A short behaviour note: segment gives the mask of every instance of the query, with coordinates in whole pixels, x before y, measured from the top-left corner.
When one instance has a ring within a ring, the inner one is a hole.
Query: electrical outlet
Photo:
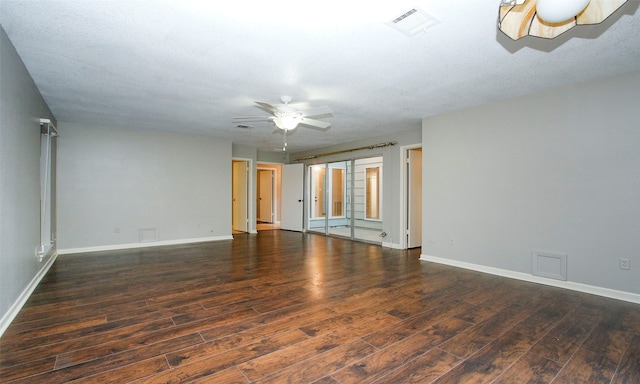
[[[630,260],[628,259],[620,258],[619,261],[620,269],[625,270],[630,270]]]
[[[115,227],[114,232],[114,233],[118,234],[116,233],[120,233],[120,227]]]

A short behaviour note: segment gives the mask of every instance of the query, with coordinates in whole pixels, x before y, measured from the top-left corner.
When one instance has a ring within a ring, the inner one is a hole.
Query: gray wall
[[[3,29],[0,26],[0,318],[5,319],[12,306],[38,274],[47,261],[39,262],[35,255],[35,250],[40,242],[40,133],[39,118],[55,119]]]
[[[204,136],[116,129],[107,127],[84,126],[60,123],[59,129],[61,134],[58,151],[58,247],[60,251],[133,244],[154,240],[166,242],[231,236],[231,164],[232,146],[230,141]],[[158,229],[156,238],[153,231],[146,231],[141,238],[140,230]]]
[[[263,151],[259,149],[257,151],[257,161],[262,162],[279,163],[283,163],[283,164],[288,162],[288,153],[284,152],[274,151]]]
[[[640,103],[640,72],[536,95],[533,95],[423,120],[423,255],[431,256],[524,273],[531,273],[531,254],[534,250],[568,254],[567,281],[640,294]],[[619,258],[631,259],[631,271],[619,269]]]

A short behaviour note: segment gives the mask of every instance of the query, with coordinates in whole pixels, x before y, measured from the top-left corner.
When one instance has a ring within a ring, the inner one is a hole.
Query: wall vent
[[[392,22],[397,24],[406,18],[417,12],[418,11],[414,8],[397,18],[392,21]]]
[[[143,228],[139,229],[139,239],[141,243],[150,242],[154,242],[158,241],[158,229],[159,228],[156,227],[152,228]]]
[[[566,281],[567,279],[567,255],[565,254],[537,251],[532,251],[532,275]]]
[[[386,24],[408,36],[413,36],[439,23],[439,21],[433,16],[417,7],[414,7],[388,22]]]

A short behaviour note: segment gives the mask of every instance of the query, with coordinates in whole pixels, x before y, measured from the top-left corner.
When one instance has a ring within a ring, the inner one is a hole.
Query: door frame
[[[383,240],[373,240],[357,234],[357,229],[369,229],[376,230],[378,229],[356,227],[356,221],[360,220],[364,222],[379,222],[381,227],[379,232],[383,232],[384,224],[384,202],[383,193],[384,185],[380,176],[380,202],[382,206],[380,210],[380,219],[376,219],[356,218],[356,205],[358,204],[356,198],[356,170],[360,165],[364,171],[370,163],[362,163],[361,160],[381,159],[374,164],[380,164],[381,176],[384,169],[385,157],[383,153],[376,153],[360,156],[352,156],[339,160],[328,160],[323,162],[305,163],[305,197],[307,201],[305,205],[304,222],[307,231],[310,231],[309,227],[311,211],[311,206],[314,202],[313,193],[312,171],[314,166],[322,166],[325,170],[325,177],[323,181],[323,192],[325,195],[325,205],[329,207],[327,194],[330,193],[329,183],[330,177],[331,164],[338,163],[343,163],[348,164],[345,168],[345,190],[350,192],[345,194],[345,202],[348,206],[349,214],[345,215],[348,217],[350,232],[349,236],[342,236],[335,233],[331,233],[330,228],[329,221],[331,217],[329,213],[329,208],[326,208],[324,219],[324,226],[322,232],[319,226],[311,232],[321,233],[327,236],[343,237],[356,241],[379,245],[385,245]],[[364,210],[361,214],[365,215]]]
[[[401,249],[408,249],[408,241],[407,237],[408,233],[407,229],[408,223],[408,210],[410,209],[408,199],[408,187],[409,177],[407,168],[408,156],[409,150],[422,148],[422,144],[415,144],[403,146],[400,147],[400,171],[402,179],[400,185],[400,233],[401,234],[400,245]],[[420,221],[424,222],[422,216]]]
[[[232,161],[239,161],[246,162],[248,167],[246,186],[247,190],[247,228],[248,232],[253,234],[257,233],[256,229],[255,210],[253,201],[255,198],[254,184],[255,174],[254,168],[253,159],[247,158],[232,157]],[[232,185],[232,199],[234,198],[233,191],[233,182]],[[233,230],[233,222],[231,226]]]
[[[260,169],[273,170],[274,181],[273,188],[273,198],[272,209],[274,217],[273,218],[273,224],[280,226],[282,211],[282,167],[286,164],[282,163],[263,161],[256,161],[256,190],[257,188],[257,180],[258,174],[257,170]],[[257,226],[257,213],[256,211],[255,225]],[[257,200],[257,189],[255,199]]]
[[[270,193],[270,215],[268,223],[272,224],[276,222],[275,213],[275,199],[276,195],[275,186],[275,168],[267,168],[258,166],[257,165],[256,176],[256,220],[258,220],[265,217],[258,217],[258,213],[261,209],[259,201],[258,201],[261,197],[261,193],[260,189],[263,187],[260,181],[261,172],[269,172],[270,176],[270,181],[269,185]],[[264,219],[260,221],[265,222]]]

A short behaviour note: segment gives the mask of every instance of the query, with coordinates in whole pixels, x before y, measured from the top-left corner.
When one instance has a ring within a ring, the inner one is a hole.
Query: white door
[[[247,216],[248,189],[247,184],[248,162],[244,161],[232,161],[232,228],[237,231],[248,232],[248,214]]]
[[[302,231],[303,227],[303,201],[304,191],[303,187],[304,177],[304,164],[288,164],[282,166],[282,184],[281,201],[282,205],[281,210],[281,230]]]
[[[273,223],[273,183],[274,179],[273,174],[273,170],[266,170],[258,170],[258,210],[257,221],[267,223]]]
[[[422,148],[417,149],[410,149],[408,152],[408,178],[407,193],[408,201],[407,208],[408,222],[407,231],[408,229],[407,243],[408,249],[422,246]]]

